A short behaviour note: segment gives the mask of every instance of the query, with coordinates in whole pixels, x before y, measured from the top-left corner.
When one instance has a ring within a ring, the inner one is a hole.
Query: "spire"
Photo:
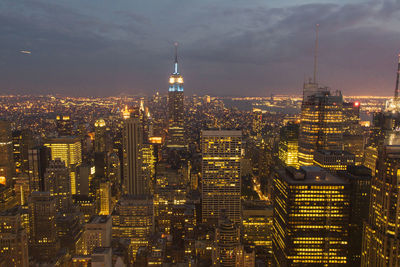
[[[398,63],[397,76],[396,83],[395,92],[394,99],[397,103],[398,99],[399,91],[399,84],[400,68],[400,53],[398,56]]]
[[[175,55],[174,70],[174,74],[178,74],[179,73],[178,70],[178,42],[176,42],[174,43],[175,51]]]
[[[316,24],[316,35],[314,57],[314,74],[313,81],[316,85],[317,81],[317,66],[318,60],[317,62],[318,58],[318,36],[319,24]]]

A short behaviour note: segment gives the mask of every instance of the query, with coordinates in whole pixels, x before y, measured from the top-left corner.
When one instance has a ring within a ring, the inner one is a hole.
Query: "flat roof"
[[[278,171],[279,176],[285,181],[289,184],[293,184],[298,185],[302,184],[307,185],[344,185],[349,184],[345,180],[337,176],[332,174],[321,168],[317,166],[302,166],[300,170],[295,171],[300,174],[304,174],[303,178],[298,178],[296,179],[294,175],[285,169],[279,170]],[[320,175],[317,174],[322,174]]]
[[[238,136],[242,136],[242,131],[240,130],[202,130],[201,133],[204,136],[234,136],[234,137]]]

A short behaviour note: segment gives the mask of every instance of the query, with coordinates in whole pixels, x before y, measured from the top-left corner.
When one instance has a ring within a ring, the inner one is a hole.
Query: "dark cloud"
[[[180,42],[180,57],[187,93],[211,93],[217,95],[240,95],[244,92],[250,95],[268,95],[272,93],[299,93],[304,77],[312,73],[315,24],[320,23],[319,81],[336,89],[342,89],[345,95],[375,93],[391,95],[394,80],[395,56],[400,50],[400,1],[370,1],[341,3],[336,1],[311,3],[306,1],[273,5],[264,1],[245,2],[228,0],[218,1],[150,1],[143,3],[120,1],[111,2],[100,0],[93,7],[82,1],[55,1],[4,0],[0,5],[0,34],[2,38],[0,45],[0,90],[7,92],[40,93],[58,93],[82,95],[116,95],[120,93],[152,93],[157,90],[165,93],[167,76],[172,69],[173,41]],[[19,50],[33,51],[29,57],[22,55]]]

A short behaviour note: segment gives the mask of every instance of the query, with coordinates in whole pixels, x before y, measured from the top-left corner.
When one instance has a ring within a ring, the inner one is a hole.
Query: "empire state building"
[[[167,147],[172,148],[182,148],[186,147],[184,139],[184,96],[183,83],[184,83],[182,75],[179,72],[178,68],[177,43],[175,43],[175,55],[174,72],[170,75],[169,80],[168,105],[168,132]]]

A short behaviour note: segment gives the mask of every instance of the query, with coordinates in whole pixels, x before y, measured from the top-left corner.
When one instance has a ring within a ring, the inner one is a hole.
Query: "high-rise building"
[[[100,208],[99,215],[110,215],[111,213],[112,208],[111,195],[111,185],[109,180],[103,179],[100,181],[99,192],[99,200]]]
[[[57,131],[59,136],[69,136],[73,135],[73,124],[71,120],[70,116],[66,115],[58,115],[56,118],[56,123]]]
[[[9,185],[15,172],[15,167],[13,155],[12,136],[10,123],[5,120],[0,120],[0,184],[5,185]]]
[[[274,208],[273,231],[273,255],[276,266],[338,266],[348,264],[348,235],[350,203],[349,190],[349,184],[345,181],[316,166],[302,166],[299,171],[290,166],[283,170],[278,170],[274,179]]]
[[[83,253],[85,255],[90,255],[96,247],[111,247],[112,227],[112,221],[111,216],[102,215],[98,215],[92,217],[89,222],[85,226],[83,237],[83,243],[84,241],[83,248],[84,246]]]
[[[343,150],[317,150],[314,154],[314,164],[323,168],[333,171],[342,170],[346,170],[348,165],[349,166],[355,165],[355,155]]]
[[[225,210],[227,217],[235,223],[241,222],[241,170],[242,148],[242,132],[235,130],[221,130],[219,131],[201,131],[201,137],[202,159],[202,218],[204,222],[216,223],[222,210]]]
[[[175,45],[175,55],[174,72],[170,75],[169,80],[168,103],[168,135],[167,146],[173,148],[182,148],[186,146],[184,137],[185,133],[184,128],[184,99],[183,78],[178,69],[177,42]]]
[[[301,109],[301,119],[299,137],[299,166],[306,166],[313,165],[314,154],[316,150],[320,149],[335,150],[343,150],[343,116],[342,112],[343,100],[340,90],[333,93],[326,88],[320,88],[316,91],[305,93]]]
[[[21,213],[22,211],[20,207],[17,206],[1,213],[0,214],[0,263],[2,259],[7,265],[3,266],[18,266],[27,267],[29,266],[28,247],[28,239],[26,229],[22,228],[22,224]]]
[[[241,266],[238,264],[240,260],[238,256],[241,254],[240,233],[240,228],[231,221],[228,217],[221,213],[221,218],[219,219],[218,226],[215,231],[214,247],[212,255],[213,266],[223,266],[230,267]]]
[[[81,140],[77,137],[67,136],[69,137],[64,137],[54,138],[48,139],[44,146],[51,148],[51,160],[59,159],[65,162],[66,167],[70,170],[70,174],[71,192],[74,196],[76,193],[76,184],[78,168],[82,161],[82,151]]]
[[[392,132],[385,141],[379,150],[375,174],[372,179],[371,184],[371,190],[369,218],[364,227],[361,264],[364,266],[400,266],[400,238],[398,234],[400,230],[400,224],[397,222],[400,215],[399,205],[400,197],[400,190],[398,184],[398,179],[400,167],[400,136],[398,132]]]
[[[288,123],[286,126],[282,127],[280,131],[279,150],[278,154],[280,160],[284,165],[293,167],[298,168],[298,151],[299,145],[298,147],[299,137],[299,123]]]
[[[15,169],[16,173],[27,173],[29,168],[28,157],[28,150],[33,147],[33,141],[32,132],[28,130],[18,130],[12,132],[13,154],[14,161],[15,165]]]
[[[127,194],[139,195],[146,194],[147,190],[147,181],[142,179],[139,161],[140,147],[143,142],[143,129],[139,119],[137,118],[130,118],[125,120],[124,124],[123,147],[123,174],[124,192]]]
[[[355,165],[359,165],[363,163],[364,151],[365,140],[363,130],[360,124],[360,102],[356,101],[354,102],[343,102],[343,149],[346,151],[355,155]]]
[[[31,193],[29,200],[29,212],[30,228],[29,247],[30,255],[35,258],[36,261],[41,262],[46,262],[54,260],[59,249],[60,245],[57,238],[56,221],[56,207],[55,198],[51,196],[49,192],[42,192],[36,191]]]
[[[134,261],[139,247],[148,245],[149,243],[150,236],[153,232],[154,223],[153,200],[150,196],[128,195],[124,195],[118,202],[112,215],[113,225],[112,234],[114,238],[124,238],[130,240],[129,259],[132,264]]]
[[[18,201],[19,206],[20,205],[26,205],[27,203],[28,197],[30,193],[29,178],[29,176],[28,175],[24,173],[20,173],[17,177],[14,177],[14,191]]]
[[[50,192],[50,195],[54,197],[56,204],[56,210],[59,212],[64,212],[64,213],[70,209],[72,201],[71,194],[71,188],[69,169],[65,166],[65,162],[57,158],[57,159],[49,161],[49,165],[46,170],[44,179],[45,181],[45,191]]]
[[[29,178],[30,184],[29,182],[31,192],[36,191],[44,191],[44,175],[49,162],[51,158],[51,152],[49,148],[45,146],[38,146],[28,150],[29,174]]]
[[[107,152],[107,148],[108,142],[107,138],[106,125],[105,120],[101,118],[97,120],[96,121],[94,125],[95,127],[94,152],[100,152],[104,153]]]
[[[366,222],[369,217],[369,206],[367,203],[370,203],[371,180],[371,170],[363,166],[348,166],[347,171],[339,171],[338,175],[346,180],[350,185],[350,205],[351,209],[350,213],[349,236],[349,266],[360,266],[361,260],[362,235],[364,222]]]

